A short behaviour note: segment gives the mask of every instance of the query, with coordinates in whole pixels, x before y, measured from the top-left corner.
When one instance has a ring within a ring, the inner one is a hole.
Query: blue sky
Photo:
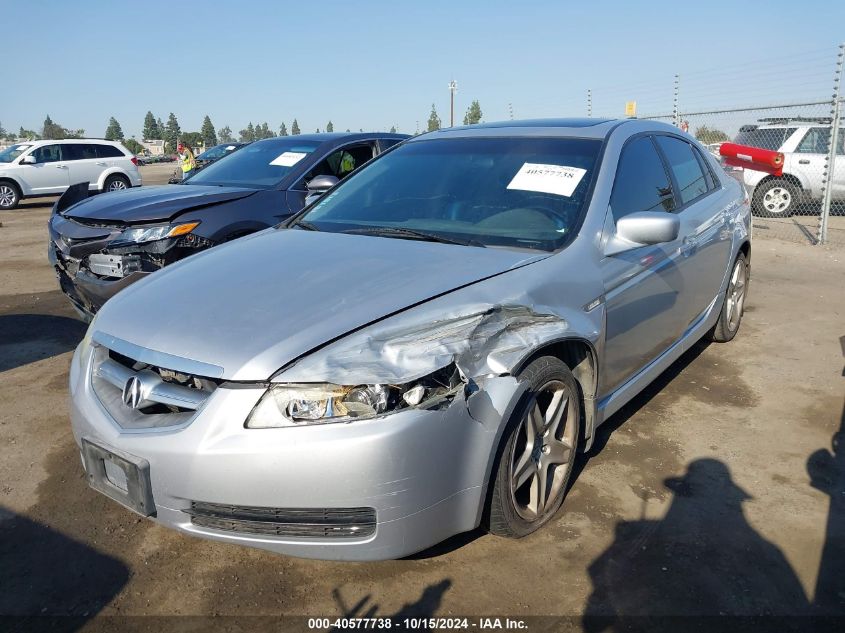
[[[641,114],[672,111],[672,76],[681,73],[681,103],[691,108],[770,103],[830,95],[837,46],[845,35],[845,2],[804,1],[608,2],[453,0],[309,2],[258,1],[94,0],[4,0],[4,86],[11,87],[0,100],[0,121],[6,129],[40,128],[46,114],[67,128],[84,128],[89,136],[102,136],[110,116],[116,116],[127,135],[139,135],[146,110],[165,120],[172,110],[185,131],[197,131],[206,113],[218,128],[228,124],[236,133],[249,122],[267,121],[274,129],[297,118],[304,133],[333,121],[336,129],[386,129],[395,124],[404,133],[424,126],[433,101],[445,124],[449,115],[448,81],[453,77],[458,81],[456,119],[460,120],[471,99],[479,99],[486,121],[508,118],[509,102],[516,117],[586,115],[586,89],[593,89],[595,115],[623,115],[625,100],[637,99]]]

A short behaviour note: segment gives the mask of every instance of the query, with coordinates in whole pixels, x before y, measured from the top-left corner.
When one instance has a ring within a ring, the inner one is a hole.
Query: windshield
[[[600,141],[568,138],[461,138],[457,139],[436,139],[406,143],[365,167],[297,220],[309,228],[322,231],[378,233],[379,228],[387,235],[402,236],[401,231],[422,233],[462,243],[553,251],[561,247],[575,231],[587,199],[600,147]]]
[[[263,189],[276,186],[291,170],[295,165],[318,147],[321,143],[288,141],[273,141],[253,143],[227,155],[190,177],[185,185],[209,185],[243,187]]]
[[[213,147],[195,157],[198,160],[210,160],[217,159],[234,150],[237,149],[237,146],[229,144],[227,145],[220,145]]]
[[[737,144],[755,147],[768,150],[778,151],[786,140],[795,132],[797,128],[761,128],[741,130],[733,141]]]
[[[5,163],[10,163],[33,145],[28,144],[17,144],[0,151],[0,162]]]

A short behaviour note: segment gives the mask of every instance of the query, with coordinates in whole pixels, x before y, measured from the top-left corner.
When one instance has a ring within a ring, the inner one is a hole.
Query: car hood
[[[88,198],[72,206],[61,214],[67,217],[83,220],[95,220],[107,223],[120,223],[127,224],[168,221],[186,211],[241,199],[254,194],[256,190],[243,188],[191,185],[166,185],[160,186],[138,187]]]
[[[136,359],[171,369],[233,380],[265,381],[280,368],[314,349],[355,330],[431,298],[549,256],[512,251],[368,236],[305,231],[269,229],[186,259],[150,276],[111,298],[99,313],[93,326],[95,339],[130,355],[134,350]]]

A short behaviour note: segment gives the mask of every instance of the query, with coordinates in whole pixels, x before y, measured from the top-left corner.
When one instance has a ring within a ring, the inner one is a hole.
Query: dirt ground
[[[735,342],[695,348],[601,429],[594,449],[583,459],[563,510],[546,528],[523,540],[506,540],[476,532],[460,536],[410,559],[366,564],[308,561],[193,538],[153,525],[88,488],[69,426],[66,406],[68,363],[85,329],[61,294],[46,258],[48,205],[35,201],[0,215],[0,596],[0,615],[77,615],[81,621],[100,615],[380,615],[569,616],[572,627],[589,631],[622,630],[626,616],[697,615],[796,615],[845,613],[845,448],[832,452],[832,436],[845,425],[845,291],[845,251],[765,239],[755,241],[752,252],[752,280],[746,318]],[[170,174],[162,166],[143,169],[148,184]]]

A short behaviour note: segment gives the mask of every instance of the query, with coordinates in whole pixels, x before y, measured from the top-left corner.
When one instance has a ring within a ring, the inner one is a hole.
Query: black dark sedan
[[[49,222],[49,259],[56,269],[61,289],[85,319],[89,319],[116,292],[150,273],[190,255],[221,243],[270,227],[302,209],[307,199],[319,196],[355,169],[383,151],[405,139],[406,135],[382,133],[337,133],[280,137],[254,142],[214,162],[181,184],[136,188],[86,198],[88,192],[72,186],[56,204]]]

